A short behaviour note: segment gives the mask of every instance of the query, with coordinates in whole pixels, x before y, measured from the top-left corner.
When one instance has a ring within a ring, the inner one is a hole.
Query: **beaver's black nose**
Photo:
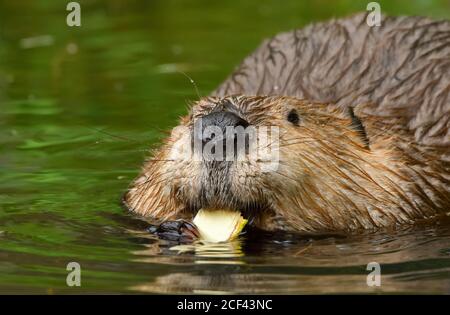
[[[194,143],[196,140],[200,144],[204,154],[216,154],[219,145],[221,146],[223,154],[214,157],[214,159],[220,158],[222,160],[226,155],[228,145],[233,146],[233,151],[235,156],[239,148],[237,139],[249,125],[247,121],[232,112],[220,111],[218,112],[214,112],[197,119],[194,125]],[[248,138],[244,137],[245,141],[244,142],[245,148],[248,148]],[[232,148],[228,148],[229,151]]]

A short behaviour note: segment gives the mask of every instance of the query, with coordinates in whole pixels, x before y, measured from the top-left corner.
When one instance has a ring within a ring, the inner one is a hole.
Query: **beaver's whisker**
[[[150,160],[146,160],[146,162],[172,162],[177,161],[179,160],[173,159],[148,159]]]
[[[135,184],[137,185],[133,186],[139,188],[149,183],[153,180],[155,179],[155,177],[151,177],[145,176],[147,177],[145,181],[141,183]],[[162,177],[159,181],[151,183],[154,185],[157,185],[168,180],[166,179],[168,178]],[[175,178],[172,178],[172,180],[186,179],[186,177],[180,176],[179,176]],[[169,173],[167,172],[165,173],[161,174],[163,175]]]
[[[293,143],[285,143],[280,146],[280,148],[284,148],[289,146],[294,145],[306,143],[315,143],[313,142],[317,143],[318,142],[317,140],[309,139],[308,140],[304,139],[306,140],[291,142]]]
[[[293,181],[296,181],[297,183],[298,180],[292,177],[280,172],[280,171],[277,170],[273,173],[275,173],[289,179]]]
[[[83,148],[89,148],[93,146],[101,143],[105,143],[107,141],[101,140],[95,140],[97,141],[87,143],[87,144],[82,145],[78,146],[78,149]]]
[[[201,96],[198,89],[197,85],[193,79],[188,75],[184,72],[180,70],[177,70],[177,72],[178,72],[186,77],[194,87],[196,93],[199,100],[201,99]]]
[[[132,142],[145,143],[144,141],[134,140],[136,139],[131,139],[126,137],[113,134],[102,129],[95,128],[91,126],[84,125],[83,127],[90,129],[99,133],[101,133],[108,136],[112,138],[119,139],[119,140]]]
[[[279,141],[279,139],[283,139],[283,136],[287,134],[287,132],[285,132],[278,138],[273,140],[265,146],[263,147],[257,147],[260,149],[264,149],[271,146],[277,141]],[[292,140],[294,139],[293,137]]]

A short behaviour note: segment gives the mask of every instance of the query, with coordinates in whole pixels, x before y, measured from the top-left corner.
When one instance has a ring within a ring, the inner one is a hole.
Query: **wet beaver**
[[[230,208],[242,211],[252,225],[265,230],[282,230],[306,232],[355,231],[407,224],[450,212],[450,22],[418,17],[384,17],[380,27],[368,27],[364,13],[350,17],[308,26],[303,29],[281,34],[263,42],[212,95],[195,103],[188,116],[184,117],[161,148],[145,164],[142,172],[125,195],[124,202],[129,209],[139,214],[159,219],[163,222],[160,229],[182,234],[190,230],[188,222],[179,219],[190,220],[200,208]],[[200,117],[204,124],[223,128],[227,126],[275,126],[279,128],[279,165],[275,170],[264,171],[262,160],[199,160],[174,158],[173,151],[192,147],[192,131]]]

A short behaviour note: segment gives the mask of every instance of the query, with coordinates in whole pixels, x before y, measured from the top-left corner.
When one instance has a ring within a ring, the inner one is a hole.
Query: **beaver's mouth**
[[[185,194],[181,195],[186,206],[188,215],[194,217],[200,209],[219,210],[231,210],[240,212],[243,217],[248,221],[248,225],[261,221],[263,215],[274,212],[268,201],[268,197],[264,195],[260,192],[251,188],[258,185],[244,176],[245,172],[236,171],[234,162],[226,161],[208,161],[203,163],[200,173],[200,184],[198,189],[184,189]],[[239,182],[246,182],[245,186]]]
[[[188,206],[188,212],[192,214],[192,218],[195,217],[200,209],[208,209],[212,211],[217,210],[231,210],[235,211],[240,212],[243,217],[248,221],[248,225],[251,225],[262,219],[263,214],[272,213],[273,211],[270,206],[263,202],[239,202],[234,200],[234,201],[227,203],[221,203],[220,206],[216,203],[205,203],[193,205]]]

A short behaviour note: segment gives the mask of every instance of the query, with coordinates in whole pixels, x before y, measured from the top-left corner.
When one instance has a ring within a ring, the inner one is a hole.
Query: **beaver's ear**
[[[351,121],[352,119],[352,123],[351,125],[354,130],[357,131],[364,145],[367,149],[370,149],[370,145],[368,136],[365,127],[360,118],[356,115],[355,114],[353,107],[348,107],[348,116],[349,114]]]

